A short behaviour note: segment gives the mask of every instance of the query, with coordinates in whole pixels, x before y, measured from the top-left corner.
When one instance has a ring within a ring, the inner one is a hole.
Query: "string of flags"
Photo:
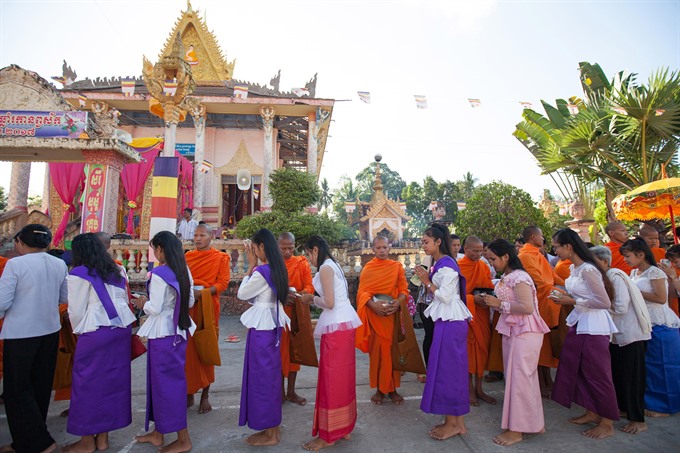
[[[166,80],[164,84],[164,93],[168,96],[174,96],[177,90],[178,86],[177,80],[178,79],[174,78],[171,80]]]
[[[126,79],[121,81],[121,88],[122,92],[125,97],[130,97],[134,95],[135,89],[135,81],[130,79]]]
[[[213,168],[213,164],[211,162],[204,160],[203,160],[199,166],[198,170],[202,173],[207,173]]]
[[[416,107],[420,109],[427,109],[428,106],[426,96],[422,95],[414,95],[414,98],[416,103]]]
[[[87,96],[86,96],[82,94],[78,94],[78,98],[79,104],[81,108],[85,107],[87,99]]]

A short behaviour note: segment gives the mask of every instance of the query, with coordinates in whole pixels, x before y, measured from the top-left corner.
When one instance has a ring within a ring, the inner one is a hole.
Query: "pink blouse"
[[[498,309],[501,313],[497,325],[496,330],[503,335],[508,336],[518,336],[526,332],[547,333],[551,331],[539,314],[535,285],[529,274],[522,270],[516,270],[506,275],[503,275],[500,281],[495,288],[495,292],[497,296],[501,301],[501,307]],[[532,313],[527,315],[512,313],[513,304],[518,303],[514,293],[514,287],[519,283],[526,283],[531,287],[534,309]]]

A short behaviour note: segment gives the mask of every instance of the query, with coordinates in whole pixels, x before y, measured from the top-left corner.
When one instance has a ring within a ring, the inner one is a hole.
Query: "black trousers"
[[[425,335],[423,341],[423,354],[426,366],[427,366],[431,344],[432,344],[434,329],[434,322],[431,318],[426,316],[424,313],[428,305],[418,303],[418,309],[419,315],[422,322]]]
[[[622,347],[615,344],[610,344],[610,351],[613,383],[615,388],[619,410],[627,413],[627,419],[634,422],[644,422],[644,397],[646,382],[646,367],[645,363],[646,341],[637,341]]]
[[[8,424],[13,441],[12,446],[17,453],[35,453],[43,451],[55,442],[47,430],[46,421],[50,400],[55,370],[59,336],[59,331],[45,336],[17,339],[5,339],[4,344],[3,366],[4,370],[4,399]]]

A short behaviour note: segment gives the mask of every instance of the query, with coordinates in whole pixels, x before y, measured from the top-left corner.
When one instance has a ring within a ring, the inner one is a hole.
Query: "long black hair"
[[[48,228],[40,224],[28,224],[23,227],[14,237],[15,242],[18,239],[22,241],[27,247],[34,248],[45,249],[50,245],[52,238],[52,233]]]
[[[304,245],[304,249],[307,251],[311,251],[316,246],[318,250],[317,261],[317,269],[328,259],[332,259],[331,260],[337,263],[337,262],[331,253],[329,244],[327,242],[322,236],[318,235],[313,235],[307,239]]]
[[[260,245],[264,245],[264,250],[271,272],[271,276],[275,286],[277,298],[282,304],[286,303],[289,289],[288,280],[288,272],[282,257],[276,238],[270,230],[264,228],[257,231],[251,239],[253,244]]]
[[[450,234],[448,230],[444,225],[437,223],[432,223],[422,234],[431,238],[436,242],[437,238],[441,240],[441,242],[439,250],[443,255],[447,255],[455,259],[457,258],[452,254]]]
[[[652,251],[646,242],[640,236],[636,236],[632,239],[630,239],[621,245],[620,249],[619,249],[621,253],[625,252],[634,253],[643,253],[645,261],[649,264],[653,266],[657,266],[657,263]]]
[[[612,282],[608,277],[605,271],[601,268],[596,260],[594,255],[577,233],[569,228],[559,229],[553,236],[552,239],[562,246],[568,244],[572,246],[572,250],[580,259],[593,265],[600,273],[602,277],[605,289],[610,299],[613,299],[614,294],[614,290]]]
[[[165,257],[165,263],[174,273],[179,284],[180,293],[179,296],[180,309],[178,327],[184,330],[188,330],[191,325],[191,321],[189,315],[190,283],[188,270],[181,241],[172,233],[168,231],[161,231],[156,234],[150,242],[152,247],[158,247],[162,249]]]
[[[508,257],[508,261],[507,266],[512,270],[525,270],[517,254],[515,246],[506,240],[504,239],[497,239],[488,244],[488,249],[500,258],[501,257],[507,255]]]
[[[90,275],[97,275],[106,282],[109,282],[120,277],[120,269],[108,252],[104,244],[95,233],[86,233],[75,236],[72,242],[73,266],[83,266],[87,267]]]

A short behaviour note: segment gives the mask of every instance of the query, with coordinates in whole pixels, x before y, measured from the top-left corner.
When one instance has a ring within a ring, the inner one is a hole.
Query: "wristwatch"
[[[430,289],[432,287],[432,283],[431,282],[427,284],[426,287],[428,289]]]

